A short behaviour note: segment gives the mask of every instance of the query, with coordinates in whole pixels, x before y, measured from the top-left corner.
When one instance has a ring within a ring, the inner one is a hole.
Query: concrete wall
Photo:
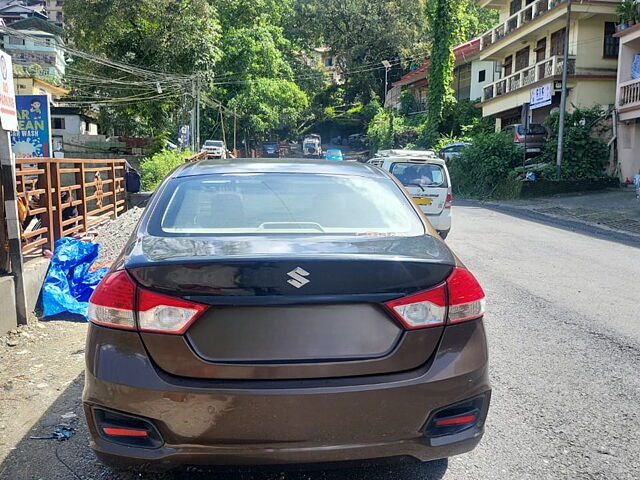
[[[605,22],[617,22],[617,15],[597,15],[590,18],[574,22],[574,35],[570,46],[576,56],[576,74],[601,74],[615,75],[618,61],[617,58],[606,58],[603,56],[604,40],[604,32]]]
[[[572,110],[572,104],[581,107],[598,106],[598,105],[606,107],[615,103],[616,89],[616,84],[615,79],[582,79],[576,82],[576,86],[570,93],[568,100],[568,110]]]
[[[482,98],[483,88],[487,85],[497,80],[499,76],[496,72],[496,64],[492,61],[473,61],[472,66],[471,91],[470,98],[474,100]],[[485,82],[479,82],[479,74],[483,69],[485,72]]]
[[[63,135],[68,134],[73,135],[77,135],[86,133],[82,131],[81,125],[82,121],[79,115],[66,115],[52,114],[51,116],[52,120],[58,118],[64,119],[65,127],[64,129],[52,129],[52,135]]]
[[[14,284],[13,277],[9,276],[2,276],[0,279],[0,298],[2,299],[0,302],[0,335],[17,326],[17,322],[15,301]]]
[[[627,179],[633,179],[634,175],[640,174],[640,126],[633,121],[621,122],[618,127],[618,160],[620,168],[621,178],[624,182]]]
[[[28,311],[31,312],[35,309],[40,293],[41,288],[49,266],[49,260],[42,258],[38,258],[26,262],[24,266],[23,276],[25,284],[25,289],[27,297]],[[15,303],[15,290],[13,276],[2,276],[0,279],[0,297],[1,301],[0,314],[0,335],[17,326],[16,310]]]

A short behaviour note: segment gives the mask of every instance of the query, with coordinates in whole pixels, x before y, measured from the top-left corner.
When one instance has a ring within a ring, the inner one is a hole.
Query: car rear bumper
[[[158,369],[148,357],[138,334],[91,326],[87,342],[87,368],[83,399],[92,440],[92,447],[103,461],[119,467],[141,466],[161,469],[184,465],[252,465],[330,462],[410,456],[422,461],[444,458],[472,450],[482,438],[490,394],[487,370],[486,340],[481,320],[445,328],[439,350],[425,366],[410,372],[372,376],[329,379],[236,381],[194,380],[170,376]],[[135,416],[152,424],[162,437],[162,445],[157,448],[145,448],[118,443],[100,433],[94,412],[95,407]],[[424,433],[434,411],[479,396],[485,399],[477,424],[455,435],[431,436]]]
[[[452,222],[451,208],[447,209],[443,209],[442,213],[436,214],[429,214],[425,213],[426,217],[434,228],[439,231],[450,231]]]

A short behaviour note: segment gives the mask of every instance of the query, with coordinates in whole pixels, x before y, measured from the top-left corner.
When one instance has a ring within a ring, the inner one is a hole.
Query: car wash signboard
[[[52,156],[52,145],[50,125],[50,113],[48,95],[17,95],[16,99],[18,126],[18,130],[12,133],[12,147],[16,158],[25,158],[48,157]]]

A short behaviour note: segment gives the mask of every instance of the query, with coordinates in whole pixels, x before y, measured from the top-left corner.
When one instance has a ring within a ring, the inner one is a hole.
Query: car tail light
[[[138,318],[140,331],[144,331],[177,334],[183,334],[191,324],[203,311],[207,309],[207,306],[178,298],[163,295],[140,288],[138,295]]]
[[[444,207],[446,209],[451,209],[452,207],[452,199],[453,201],[452,194],[452,189],[450,186],[448,189]]]
[[[124,269],[108,274],[97,287],[89,302],[89,320],[96,324],[115,328],[174,334],[183,334],[197,317],[209,307],[205,305],[156,293],[137,286],[133,280]],[[138,322],[136,326],[136,315]]]
[[[479,318],[484,315],[485,307],[485,296],[481,287],[470,271],[460,267],[455,267],[452,273],[444,283],[432,289],[407,296],[384,304],[389,311],[408,329],[412,329],[441,326],[447,323],[458,323]]]
[[[434,289],[412,295],[396,300],[388,302],[385,304],[391,311],[407,328],[412,329],[444,325],[446,318],[447,301],[446,300],[446,285],[442,284]]]
[[[448,296],[449,305],[448,320],[449,323],[457,323],[476,319],[483,316],[485,311],[485,295],[481,286],[471,272],[464,268],[456,267],[450,276],[447,280]]]
[[[90,321],[97,324],[116,328],[127,329],[136,329],[134,310],[134,305],[136,290],[136,285],[125,270],[120,270],[108,274],[103,279],[95,290],[89,302],[88,313]]]

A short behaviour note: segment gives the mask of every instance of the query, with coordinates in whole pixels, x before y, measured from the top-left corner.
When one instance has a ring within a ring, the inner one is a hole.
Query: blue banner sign
[[[52,147],[50,124],[50,113],[48,95],[16,95],[16,106],[18,122],[18,130],[11,134],[12,147],[16,158],[27,158],[48,157],[52,156]]]

